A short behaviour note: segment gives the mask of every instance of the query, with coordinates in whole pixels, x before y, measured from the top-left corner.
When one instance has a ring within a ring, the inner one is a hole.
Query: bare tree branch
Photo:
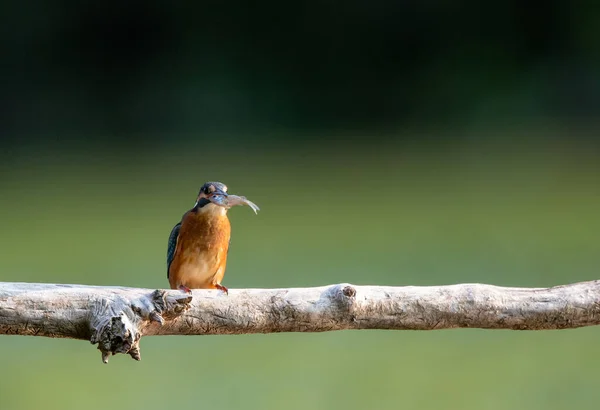
[[[506,288],[480,284],[463,284],[446,286],[412,287],[357,286],[344,284],[310,288],[270,289],[231,289],[229,295],[213,290],[194,290],[192,296],[179,291],[73,285],[17,283],[0,283],[0,334],[45,336],[88,340],[97,345],[105,363],[111,354],[126,353],[140,360],[139,342],[141,335],[191,335],[293,332],[318,332],[348,329],[365,329],[430,330],[462,327],[469,328],[533,330],[575,328],[600,324],[600,280],[547,288]]]

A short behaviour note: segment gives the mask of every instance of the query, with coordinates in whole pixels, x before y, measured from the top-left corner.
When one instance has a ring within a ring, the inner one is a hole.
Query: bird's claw
[[[191,289],[186,286],[182,285],[181,285],[177,288],[180,290],[185,293],[191,294],[192,293]]]

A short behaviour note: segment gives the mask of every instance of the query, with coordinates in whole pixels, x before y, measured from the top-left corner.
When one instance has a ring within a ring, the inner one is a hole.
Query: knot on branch
[[[105,324],[101,326],[92,334],[91,341],[92,344],[98,343],[98,348],[102,354],[102,361],[107,364],[109,356],[119,353],[125,353],[130,354],[133,359],[140,360],[139,341],[142,335],[137,331],[137,327],[123,311],[119,316],[114,316],[107,320]]]
[[[90,320],[91,334],[90,342],[97,345],[102,354],[102,361],[107,364],[109,356],[119,353],[128,354],[136,360],[141,360],[139,344],[142,334],[142,325],[153,322],[163,325],[166,320],[172,320],[180,315],[189,308],[192,296],[173,291],[156,290],[150,294],[133,300],[128,300],[124,297],[104,298],[96,302],[92,307]]]
[[[177,291],[155,290],[151,295],[134,300],[131,305],[132,310],[143,319],[163,325],[166,320],[171,320],[177,317],[187,310],[192,300],[192,296],[188,294],[184,294]]]
[[[356,288],[352,285],[348,284],[341,284],[332,286],[327,290],[326,295],[334,302],[340,307],[348,307],[352,306],[355,301],[356,292]]]
[[[355,321],[356,297],[357,290],[353,285],[347,284],[339,284],[330,287],[324,294],[324,295],[330,302],[332,308],[331,312],[333,317],[334,322],[338,324],[343,323],[351,323]]]
[[[356,294],[356,289],[353,287],[349,285],[346,285],[342,290],[343,295],[350,298],[355,296]]]

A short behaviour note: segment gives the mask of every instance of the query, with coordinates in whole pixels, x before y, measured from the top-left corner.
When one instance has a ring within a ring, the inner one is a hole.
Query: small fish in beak
[[[257,211],[261,209],[255,204],[247,199],[246,197],[230,194],[224,198],[224,206],[227,208],[232,208],[230,207],[241,205],[239,206],[248,205],[257,215]]]

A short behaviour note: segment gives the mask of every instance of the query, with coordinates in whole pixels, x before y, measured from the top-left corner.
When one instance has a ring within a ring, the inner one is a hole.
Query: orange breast
[[[182,285],[192,289],[205,288],[215,288],[215,284],[220,284],[225,272],[227,255],[230,237],[230,223],[223,208],[210,204],[195,211],[189,211],[183,217],[179,234],[174,258],[169,269],[169,279],[171,288],[175,289]]]

